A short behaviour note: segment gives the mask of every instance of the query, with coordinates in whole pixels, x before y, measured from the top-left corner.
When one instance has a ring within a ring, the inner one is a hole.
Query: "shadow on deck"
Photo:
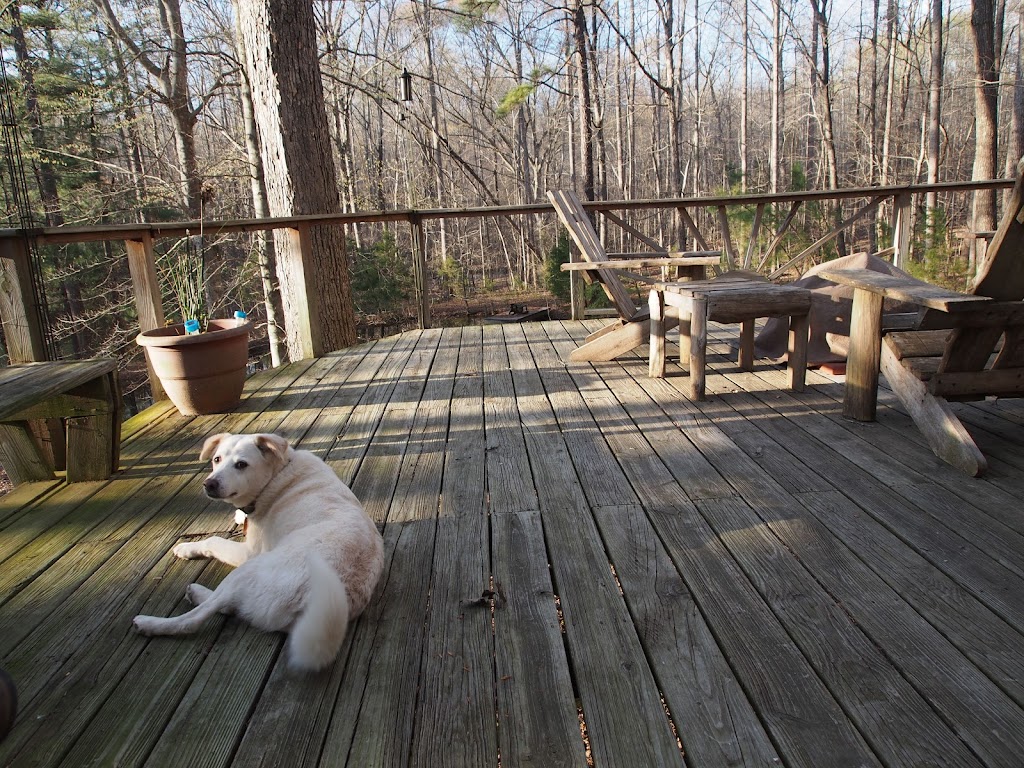
[[[858,424],[841,418],[842,383],[811,372],[806,393],[785,391],[785,371],[763,363],[744,375],[724,353],[711,359],[706,402],[689,402],[681,374],[652,381],[639,357],[595,365],[562,363],[587,332],[583,324],[550,322],[407,333],[257,376],[236,413],[187,419],[159,405],[126,424],[121,472],[109,482],[24,486],[0,499],[0,662],[18,681],[22,712],[0,749],[0,765],[288,765],[717,766],[1020,765],[1024,744],[1024,403],[1009,400],[962,406],[963,418],[992,462],[984,480],[962,477],[934,458],[906,417],[883,391],[878,423]],[[131,631],[132,615],[181,613],[187,583],[216,584],[225,567],[168,556],[174,543],[212,534],[233,535],[231,510],[202,496],[199,448],[206,435],[221,431],[276,431],[324,457],[353,488],[384,532],[388,562],[378,596],[351,629],[337,664],[319,675],[297,676],[285,670],[282,635],[260,633],[224,617],[193,637],[146,639]]]

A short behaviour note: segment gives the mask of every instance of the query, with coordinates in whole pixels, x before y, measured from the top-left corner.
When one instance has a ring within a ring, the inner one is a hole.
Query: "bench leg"
[[[25,482],[53,480],[55,476],[51,463],[43,453],[27,421],[21,421],[0,424],[0,461],[11,480],[15,485]]]
[[[110,374],[76,389],[73,394],[92,406],[90,414],[67,418],[67,482],[73,482],[107,479],[116,468],[119,449],[120,416],[118,407],[116,379]]]
[[[800,392],[804,391],[805,385],[807,365],[807,349],[809,333],[809,314],[791,316],[790,323],[787,358],[788,362],[790,388],[795,391]]]

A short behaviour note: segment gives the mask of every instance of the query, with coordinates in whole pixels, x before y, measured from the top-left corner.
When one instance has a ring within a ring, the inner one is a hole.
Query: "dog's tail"
[[[349,602],[346,588],[338,575],[318,553],[307,553],[307,561],[309,572],[309,586],[305,604],[290,632],[289,643],[289,663],[294,669],[318,670],[330,664],[338,654],[346,633],[349,616]]]

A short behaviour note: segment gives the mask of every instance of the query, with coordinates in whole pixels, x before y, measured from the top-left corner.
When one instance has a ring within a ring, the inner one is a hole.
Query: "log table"
[[[119,460],[121,408],[114,359],[30,363],[0,367],[0,460],[13,482],[54,479],[54,463],[41,449],[27,422],[39,419],[62,419],[66,435],[66,478],[68,482],[106,479],[117,469]]]
[[[775,316],[790,316],[788,356],[790,387],[797,391],[803,391],[806,373],[808,321],[812,294],[808,289],[774,284],[760,279],[726,275],[712,280],[685,282],[658,282],[653,284],[650,294],[650,350],[649,373],[650,377],[663,377],[665,373],[665,307],[674,307],[679,313],[680,345],[680,361],[689,360],[691,398],[699,400],[705,397],[705,370],[708,321],[741,324],[740,344],[738,360],[741,370],[752,371],[754,352],[754,325],[757,318]]]

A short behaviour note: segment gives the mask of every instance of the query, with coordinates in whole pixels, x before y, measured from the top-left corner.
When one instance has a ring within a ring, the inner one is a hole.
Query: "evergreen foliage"
[[[411,296],[413,281],[410,269],[411,254],[399,249],[393,232],[388,228],[371,247],[359,249],[350,241],[349,246],[353,301],[358,312],[365,315],[380,315],[394,312]]]

